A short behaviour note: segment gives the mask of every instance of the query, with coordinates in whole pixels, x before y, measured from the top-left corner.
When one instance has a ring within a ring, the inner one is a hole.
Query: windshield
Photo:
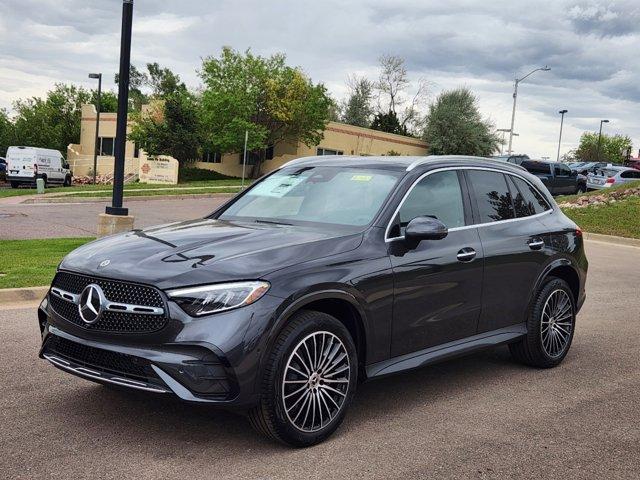
[[[400,177],[400,172],[370,169],[337,167],[306,167],[297,169],[291,168],[276,172],[253,186],[249,191],[226,209],[218,218],[225,220],[244,220],[285,224],[300,224],[304,222],[350,226],[365,226],[371,222]]]

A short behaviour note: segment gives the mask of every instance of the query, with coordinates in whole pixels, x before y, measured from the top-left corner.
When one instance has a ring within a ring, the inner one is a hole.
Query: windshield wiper
[[[254,220],[255,223],[274,224],[277,225],[286,225],[290,226],[293,224],[289,223],[282,222],[276,221],[265,220],[259,219]]]

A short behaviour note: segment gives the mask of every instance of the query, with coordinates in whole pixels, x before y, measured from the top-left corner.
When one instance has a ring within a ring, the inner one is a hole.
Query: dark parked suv
[[[540,368],[556,367],[568,353],[574,332],[576,315],[584,301],[587,267],[581,231],[564,216],[538,178],[509,163],[469,157],[322,157],[297,159],[270,174],[205,218],[121,234],[94,241],[69,254],[62,262],[38,314],[43,343],[40,355],[62,370],[104,384],[175,396],[186,401],[243,409],[257,431],[294,446],[308,446],[326,439],[341,423],[359,383],[495,345],[508,344],[515,360]]]

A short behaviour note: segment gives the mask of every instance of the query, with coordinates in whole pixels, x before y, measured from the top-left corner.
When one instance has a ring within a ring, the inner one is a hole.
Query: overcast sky
[[[346,76],[355,73],[376,79],[378,56],[388,54],[403,56],[412,79],[424,78],[430,82],[432,98],[445,89],[467,86],[479,96],[482,113],[500,128],[509,127],[514,77],[548,63],[551,72],[538,72],[521,84],[515,130],[521,136],[513,141],[515,151],[555,158],[559,128],[559,109],[568,109],[562,152],[575,147],[583,130],[597,130],[601,117],[611,120],[605,131],[627,134],[633,139],[635,151],[640,147],[640,67],[640,2],[636,0],[599,1],[525,0],[379,0],[248,0],[135,0],[132,63],[141,66],[151,61],[172,68],[193,88],[199,85],[197,73],[202,57],[218,54],[222,45],[266,55],[276,52],[286,52],[289,63],[300,67],[315,81],[325,83],[335,98],[344,97]],[[43,94],[58,81],[94,86],[86,77],[89,71],[102,71],[107,78],[107,87],[115,90],[112,77],[118,66],[121,7],[120,0],[0,0],[0,107],[9,108],[15,99]]]

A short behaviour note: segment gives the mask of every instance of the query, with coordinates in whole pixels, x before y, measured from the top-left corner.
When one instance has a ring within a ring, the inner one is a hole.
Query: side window
[[[431,216],[441,221],[449,228],[465,226],[463,198],[457,171],[443,171],[426,176],[414,186],[399,209],[400,235],[404,235],[404,229],[411,220],[419,216]]]
[[[571,175],[571,171],[567,166],[563,165],[555,165],[555,172],[557,176],[567,177]]]
[[[528,183],[520,178],[508,175],[509,181],[509,186],[511,190],[514,201],[514,205],[517,217],[523,217],[536,214],[543,213],[551,208],[538,191]]]
[[[507,185],[505,176],[501,173],[489,171],[475,170],[468,170],[467,173],[473,188],[474,194],[478,208],[480,217],[480,223],[486,223],[515,218],[513,203],[510,191]]]

